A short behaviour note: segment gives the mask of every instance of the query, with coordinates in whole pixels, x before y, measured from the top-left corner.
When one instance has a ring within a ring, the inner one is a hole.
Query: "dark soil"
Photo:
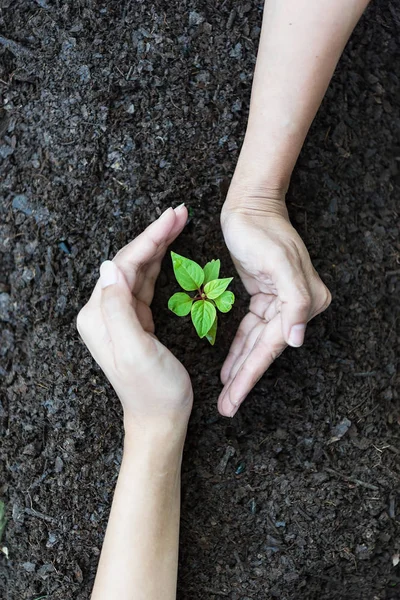
[[[225,276],[233,272],[219,229],[219,214],[243,137],[261,19],[260,2],[162,0],[0,0],[1,139],[0,144],[0,296],[2,393],[0,407],[1,451],[0,491],[9,519],[2,542],[10,555],[0,557],[0,597],[8,600],[89,599],[121,456],[122,428],[118,401],[76,334],[74,320],[95,283],[99,265],[171,204],[188,203],[193,217],[174,249],[201,261],[221,257]],[[400,186],[400,11],[393,1],[373,4],[359,24],[345,52],[296,168],[288,198],[290,213],[334,299],[330,309],[310,325],[304,348],[286,351],[263,378],[233,421],[218,416],[219,370],[248,300],[238,278],[234,281],[238,307],[224,318],[215,349],[196,338],[189,322],[179,320],[166,309],[167,298],[176,289],[168,260],[159,282],[155,310],[159,337],[175,351],[190,371],[197,396],[188,435],[183,471],[182,536],[179,599],[390,600],[400,599],[400,567],[393,566],[400,551],[400,411],[396,375],[399,345],[400,248],[397,215]]]

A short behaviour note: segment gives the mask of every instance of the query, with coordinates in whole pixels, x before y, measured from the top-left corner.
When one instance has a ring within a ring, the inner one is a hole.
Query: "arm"
[[[255,178],[286,191],[296,161],[311,123],[320,105],[341,54],[350,35],[370,0],[266,0],[265,4],[262,29],[253,85],[250,112],[247,130],[236,174],[243,182],[251,183]]]
[[[182,364],[155,337],[153,320],[150,308],[156,279],[167,247],[185,226],[188,211],[182,206],[175,210],[169,209],[143,233],[118,253],[113,261],[106,261],[100,268],[100,278],[89,301],[78,315],[77,327],[86,345],[114,388],[123,406],[125,434],[123,458],[92,596],[93,600],[108,600],[113,597],[122,600],[175,600],[176,594],[180,501],[180,470],[182,453],[193,397],[190,379]]]
[[[221,379],[224,386],[218,401],[220,413],[232,417],[249,392],[264,372],[288,345],[296,347],[302,346],[307,322],[328,307],[331,300],[330,293],[314,269],[305,245],[289,221],[285,198],[292,171],[311,123],[320,104],[341,53],[368,0],[266,0],[259,48],[253,86],[249,119],[244,141],[233,179],[221,215],[221,223],[226,243],[243,282],[251,297],[249,312],[242,322],[221,371]]]
[[[184,430],[180,439],[176,440],[174,432],[165,431],[161,436],[151,432],[145,435],[129,429],[125,437],[124,453],[102,551],[92,598],[98,600],[109,598],[144,600],[159,599],[173,600],[176,596],[180,502],[180,470],[184,436]]]

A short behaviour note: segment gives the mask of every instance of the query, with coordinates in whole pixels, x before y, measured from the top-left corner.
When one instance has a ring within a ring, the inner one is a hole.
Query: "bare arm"
[[[251,297],[249,312],[243,320],[221,371],[221,379],[224,385],[219,400],[219,409],[222,414],[232,416],[263,373],[288,345],[299,348],[303,343],[307,322],[329,306],[331,298],[328,290],[316,272],[304,243],[289,221],[285,198],[292,171],[311,123],[317,111],[345,44],[369,0],[266,0],[259,48],[253,85],[249,120],[244,142],[228,195],[221,214],[221,222],[225,240],[243,282]]]
[[[263,22],[253,86],[248,126],[240,163],[254,170],[253,175],[269,180],[274,179],[280,186],[287,187],[294,166],[309,128],[320,105],[341,54],[357,22],[370,0],[266,0],[264,9]]]
[[[124,412],[125,439],[123,457],[92,596],[92,600],[175,600],[177,572],[180,503],[180,470],[183,447],[193,396],[189,375],[182,365],[154,335],[154,324],[150,308],[156,279],[167,247],[181,232],[187,220],[187,209],[183,205],[174,210],[170,208],[140,235],[118,253],[113,261],[106,261],[101,267],[99,280],[89,301],[79,313],[77,323],[79,331],[90,352],[109,380],[121,401]]]
[[[92,600],[103,600],[116,597],[121,600],[174,600],[176,596],[180,502],[180,469],[185,427],[176,440],[176,431],[165,431],[163,435],[156,435],[152,432],[143,434],[135,431],[129,431],[126,435],[123,459],[115,493],[93,593]]]

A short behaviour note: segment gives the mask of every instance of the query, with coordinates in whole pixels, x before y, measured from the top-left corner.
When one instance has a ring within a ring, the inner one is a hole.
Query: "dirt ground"
[[[189,0],[1,0],[0,5],[0,251],[0,351],[2,387],[0,407],[0,495],[6,506],[8,521],[1,545],[9,550],[0,556],[0,597],[6,600],[89,599],[121,457],[122,429],[118,401],[76,334],[74,320],[96,281],[99,265],[171,204],[187,203],[193,216],[174,249],[201,262],[220,256],[226,277],[233,269],[219,229],[219,214],[244,134],[262,10],[261,2]],[[400,185],[400,11],[396,2],[377,2],[367,11],[347,47],[297,165],[288,197],[291,218],[306,242],[315,265],[334,296],[331,308],[310,325],[304,348],[286,351],[260,382],[233,421],[216,414],[220,367],[248,300],[237,277],[232,286],[239,299],[234,311],[223,318],[215,348],[196,338],[188,321],[179,320],[166,309],[168,296],[176,289],[168,260],[160,278],[154,307],[158,335],[182,360],[192,375],[196,398],[183,465],[183,493],[179,599],[400,600],[400,536],[400,405],[396,379],[399,343],[400,250],[398,216]]]

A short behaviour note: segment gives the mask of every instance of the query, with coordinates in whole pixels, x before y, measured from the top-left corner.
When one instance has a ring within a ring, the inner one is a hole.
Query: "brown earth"
[[[0,113],[0,310],[1,404],[0,492],[9,518],[2,542],[10,555],[0,557],[0,597],[8,600],[89,599],[121,456],[122,427],[117,399],[77,336],[74,319],[96,281],[99,265],[171,204],[187,203],[193,216],[174,249],[201,262],[220,256],[225,277],[233,270],[219,230],[219,214],[244,133],[262,10],[259,2],[71,0],[0,0],[0,83],[3,108]],[[396,379],[399,344],[400,247],[398,221],[400,138],[400,11],[396,2],[378,2],[369,9],[351,38],[297,165],[288,198],[290,213],[334,299],[330,309],[310,325],[304,348],[286,351],[260,382],[233,421],[218,416],[219,370],[248,300],[237,277],[233,285],[238,298],[235,310],[224,317],[215,348],[196,338],[189,322],[175,318],[165,306],[175,287],[168,260],[160,278],[155,306],[158,335],[183,361],[191,373],[196,396],[183,465],[182,533],[178,599],[391,600],[400,599],[400,567],[393,566],[400,551],[400,407]]]

